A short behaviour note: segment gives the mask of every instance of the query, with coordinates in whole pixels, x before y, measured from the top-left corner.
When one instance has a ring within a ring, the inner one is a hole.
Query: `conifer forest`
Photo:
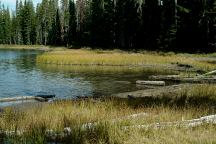
[[[13,10],[0,3],[0,44],[33,45],[42,45],[65,46],[69,47],[76,46],[83,46],[98,47],[108,49],[119,48],[125,50],[155,50],[170,51],[193,52],[210,52],[215,51],[216,45],[216,0],[76,0],[43,0],[36,7],[31,0],[22,1],[16,0],[16,9]]]

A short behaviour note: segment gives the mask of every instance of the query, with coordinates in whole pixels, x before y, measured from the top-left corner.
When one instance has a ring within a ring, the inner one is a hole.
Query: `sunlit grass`
[[[126,52],[118,50],[109,51],[97,50],[91,50],[82,49],[78,50],[66,50],[54,51],[46,53],[42,55],[38,56],[37,61],[39,63],[51,64],[62,65],[87,65],[108,66],[144,66],[148,65],[156,68],[162,66],[165,68],[168,68],[175,64],[184,64],[193,66],[199,69],[201,69],[207,71],[216,68],[214,64],[209,63],[205,61],[201,61],[194,59],[199,55],[187,55],[181,54],[167,53],[145,52],[133,53],[135,52]]]
[[[185,135],[185,132],[192,131],[191,135],[194,133],[198,133],[207,128],[210,128],[212,131],[212,136],[214,131],[211,125],[195,130],[179,128],[168,128],[164,131],[152,129],[145,130],[131,129],[125,130],[121,128],[124,126],[130,126],[142,124],[148,124],[162,122],[176,121],[180,121],[184,119],[191,119],[199,117],[207,114],[209,110],[205,109],[200,110],[189,108],[191,109],[176,109],[168,107],[158,106],[150,108],[133,108],[124,104],[118,106],[111,101],[97,103],[89,101],[73,102],[57,102],[53,104],[44,104],[38,107],[33,107],[30,109],[23,110],[18,112],[18,111],[11,109],[7,109],[2,115],[0,119],[1,121],[0,126],[1,130],[9,130],[13,131],[17,129],[21,129],[26,131],[25,135],[27,139],[30,138],[40,142],[40,138],[42,138],[46,141],[45,135],[43,131],[52,129],[57,132],[61,132],[65,127],[71,127],[73,132],[71,136],[66,139],[73,140],[80,140],[76,143],[132,143],[131,138],[135,143],[144,142],[154,143],[155,140],[159,140],[163,138],[165,142],[170,142],[170,136],[164,134],[170,133],[174,130],[181,135]],[[128,120],[124,120],[124,116],[127,116],[131,114],[142,113],[140,112],[144,112],[149,114],[149,116]],[[94,122],[98,123],[96,127],[88,129],[82,129],[82,126],[87,123],[94,123]],[[122,121],[114,123],[112,121],[119,118],[122,118]],[[203,135],[204,140],[208,141],[208,135]],[[197,140],[192,138],[188,140],[192,140],[194,141]],[[153,135],[148,135],[149,131]]]
[[[145,106],[145,101],[140,101],[139,106],[135,106],[130,102],[134,100],[105,99],[101,101],[84,100],[72,101],[57,101],[53,103],[47,103],[21,108],[6,108],[0,117],[0,129],[3,131],[9,131],[24,130],[26,134],[19,137],[7,137],[11,141],[19,141],[21,140],[30,142],[29,140],[40,143],[44,143],[47,139],[45,136],[45,130],[53,130],[56,132],[62,132],[65,127],[70,127],[72,130],[72,134],[63,139],[57,139],[64,142],[83,143],[153,143],[157,142],[170,143],[178,143],[179,141],[187,143],[194,143],[196,142],[207,143],[215,141],[216,126],[212,124],[205,124],[195,128],[175,127],[170,127],[159,129],[150,128],[146,129],[138,129],[134,128],[124,129],[125,126],[144,125],[148,125],[153,123],[168,122],[173,122],[193,119],[208,115],[215,114],[215,109],[210,105],[205,105],[207,99],[216,100],[216,94],[213,90],[216,85],[195,85],[190,89],[183,89],[182,92],[181,97],[185,97],[192,98],[202,97],[205,98],[197,103],[197,107],[192,105],[194,99],[186,102],[186,105],[178,107],[177,105],[173,106],[165,105],[162,103],[158,105],[157,104]],[[124,118],[132,114],[137,114],[139,113],[145,113],[149,115],[128,119]],[[88,123],[98,123],[95,127],[85,129],[83,126]],[[173,102],[178,97],[173,96]],[[193,136],[200,136],[196,138]]]
[[[216,130],[216,126],[214,125],[207,125],[205,126],[200,126],[202,127],[188,129],[184,128],[174,127],[156,130],[157,129],[141,130],[136,130],[138,129],[132,130],[134,131],[130,133],[130,137],[128,137],[128,141],[125,143],[132,144],[130,143],[137,144],[143,143],[148,144],[154,144],[158,143],[171,144],[180,144],[185,143],[183,144],[205,143],[215,143],[216,141],[216,136],[215,132]]]
[[[194,96],[201,97],[207,97],[209,98],[216,99],[216,85],[212,84],[201,84],[199,85],[195,85],[190,88],[187,88],[187,91],[189,92],[188,96],[189,95],[192,97],[196,97]]]

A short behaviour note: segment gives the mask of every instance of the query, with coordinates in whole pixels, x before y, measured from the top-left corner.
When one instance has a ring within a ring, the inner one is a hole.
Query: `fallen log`
[[[150,116],[149,115],[148,113],[136,113],[138,114],[134,114],[127,116],[111,120],[111,121],[109,122],[114,123],[120,122],[126,120],[130,120],[138,118]],[[87,123],[82,125],[82,128],[86,129],[87,128],[92,128],[98,125],[99,124],[101,123],[97,122],[94,122],[92,123]]]
[[[0,102],[5,102],[18,101],[32,100],[45,101],[45,99],[40,97],[30,96],[22,96],[18,97],[6,98],[2,98],[1,97]]]
[[[152,75],[154,76],[149,76],[149,79],[160,80],[180,80],[181,78],[185,78],[183,77],[182,77],[179,75]]]
[[[202,76],[190,77],[185,77],[177,75],[161,75],[157,76],[150,76],[149,79],[157,80],[172,81],[178,82],[191,83],[216,83],[216,77],[206,77]]]
[[[128,126],[124,127],[124,129],[135,128],[141,129],[146,128],[144,129],[154,128],[154,129],[170,127],[184,127],[188,128],[191,127],[195,127],[205,124],[216,124],[216,115],[211,115],[207,116],[201,117],[197,119],[195,119],[182,121],[172,122],[163,122],[144,125],[138,125]]]
[[[216,70],[209,72],[202,75],[203,76],[213,75],[216,74]]]
[[[23,101],[34,100],[42,102],[47,101],[49,100],[47,99],[50,99],[56,96],[52,95],[51,97],[51,95],[47,96],[38,95],[36,96],[22,96],[16,97],[6,98],[2,98],[1,97],[0,102],[8,102],[19,101]]]
[[[139,80],[135,82],[137,83],[136,84],[144,85],[148,85],[161,86],[165,86],[165,81],[147,81]]]

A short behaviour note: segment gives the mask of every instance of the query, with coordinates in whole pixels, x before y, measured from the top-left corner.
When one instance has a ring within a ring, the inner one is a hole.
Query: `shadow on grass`
[[[143,107],[160,107],[158,106],[177,108],[210,108],[216,110],[216,99],[208,97],[189,97],[182,95],[184,96],[176,97],[170,97],[166,96],[160,97],[151,97],[133,98],[124,99],[122,98],[111,98],[114,103],[114,104],[119,105],[119,103],[123,103],[130,107],[136,108]]]

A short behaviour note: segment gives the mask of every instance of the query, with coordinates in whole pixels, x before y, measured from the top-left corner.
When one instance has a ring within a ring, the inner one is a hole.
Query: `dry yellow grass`
[[[184,64],[191,65],[197,68],[208,71],[216,68],[214,64],[209,63],[205,61],[200,61],[194,58],[199,56],[197,55],[191,55],[177,54],[167,53],[169,54],[163,53],[143,52],[137,53],[129,52],[125,52],[117,50],[111,51],[95,50],[91,50],[81,49],[79,50],[72,50],[54,51],[46,53],[40,56],[38,56],[37,61],[39,63],[51,64],[64,65],[92,65],[113,66],[141,66],[152,65],[152,67],[162,66],[166,67],[173,64]],[[203,54],[202,57],[204,56]]]
[[[6,109],[4,113],[1,114],[0,121],[0,126],[1,130],[25,130],[29,133],[25,136],[29,137],[38,143],[43,143],[40,138],[43,137],[44,133],[40,133],[43,129],[47,130],[52,129],[56,131],[62,131],[63,128],[67,127],[75,128],[73,131],[72,139],[68,138],[73,143],[120,143],[158,143],[177,143],[181,141],[188,142],[210,142],[215,140],[216,127],[213,125],[206,125],[196,128],[170,127],[163,129],[156,129],[152,128],[146,129],[138,129],[134,128],[125,130],[120,127],[125,126],[130,126],[142,124],[150,124],[154,123],[178,121],[196,118],[209,114],[209,109],[181,108],[178,109],[169,107],[160,106],[135,108],[130,106],[125,103],[117,103],[111,100],[108,100],[103,102],[81,101],[71,102],[73,101],[56,102],[52,104],[44,104],[21,110],[15,110],[10,108]],[[84,131],[80,129],[83,124],[89,123],[93,123],[96,122],[101,122],[96,128]],[[124,116],[138,113],[145,113],[149,114],[148,116],[140,117],[134,119],[124,120]],[[112,124],[112,120],[121,118],[123,120]],[[14,139],[12,136],[11,141],[18,141],[21,139]],[[199,135],[199,138],[195,138],[196,135]],[[78,125],[78,130],[74,127]]]
[[[100,121],[109,121],[133,114],[142,113],[149,113],[151,116],[140,119],[135,119],[134,121],[130,121],[130,124],[147,124],[157,122],[161,122],[182,120],[182,116],[186,119],[190,119],[194,117],[199,117],[199,116],[207,114],[208,110],[202,110],[202,111],[194,109],[180,109],[178,110],[167,107],[167,108],[160,106],[153,108],[138,108],[134,109],[133,107],[128,106],[124,104],[118,106],[111,101],[101,102],[82,101],[78,102],[65,101],[63,102],[58,102],[51,104],[43,104],[38,106],[34,106],[30,108],[23,110],[17,111],[13,109],[9,108],[5,110],[4,115],[0,119],[1,120],[0,125],[1,129],[8,130],[14,130],[15,128],[22,129],[27,129],[32,126],[43,123],[45,124],[47,129],[61,130],[66,127],[70,127],[72,125],[84,124],[88,123],[92,123]]]
[[[129,144],[133,143],[134,144],[139,144],[143,143],[148,144],[196,144],[203,144],[203,143],[207,144],[211,144],[216,142],[216,138],[215,130],[216,132],[216,127],[212,125],[206,125],[208,126],[203,126],[198,128],[194,128],[188,129],[176,127],[169,128],[156,130],[153,129],[149,130],[133,130],[135,131],[130,133],[130,137],[126,143]]]
[[[59,72],[78,73],[96,73],[100,74],[104,73],[115,74],[115,73],[122,74],[132,74],[136,73],[141,74],[141,73],[150,74],[179,74],[179,72],[174,70],[169,69],[165,69],[161,67],[153,67],[151,66],[147,67],[143,67],[129,66],[131,67],[125,66],[100,66],[92,65],[94,66],[76,65],[72,65],[74,66],[68,65],[63,65],[49,64],[37,63],[37,67],[38,67],[42,70],[53,72]]]

